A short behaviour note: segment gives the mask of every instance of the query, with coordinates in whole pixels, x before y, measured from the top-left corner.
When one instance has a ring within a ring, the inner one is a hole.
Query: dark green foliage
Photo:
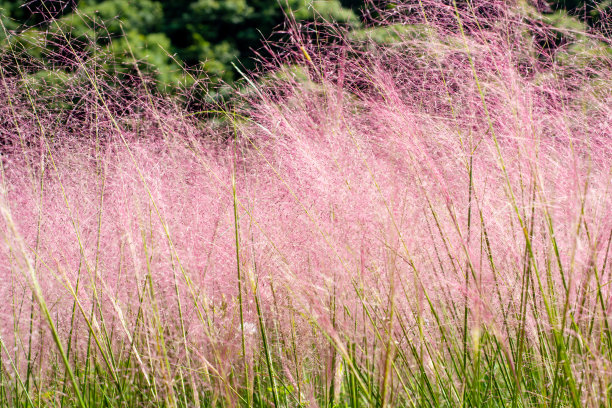
[[[230,82],[236,77],[231,62],[251,68],[254,64],[252,58],[254,50],[260,48],[262,39],[267,37],[285,21],[285,14],[290,12],[298,20],[312,20],[319,16],[326,19],[351,24],[358,24],[357,16],[351,9],[343,7],[339,0],[286,0],[278,2],[274,0],[177,0],[167,1],[145,0],[79,0],[68,0],[40,2],[8,0],[0,1],[0,13],[6,29],[25,32],[27,47],[33,53],[36,47],[28,38],[39,35],[34,31],[48,32],[57,39],[60,31],[83,41],[83,48],[88,49],[86,41],[94,39],[97,44],[113,54],[116,60],[127,67],[134,67],[133,60],[140,61],[140,69],[150,73],[154,71],[161,86],[175,86],[179,80],[190,80],[182,68],[186,67],[201,72],[198,76],[211,79],[215,82],[220,80]],[[49,22],[49,16],[55,17],[55,21]],[[53,47],[53,41],[46,45]]]
[[[25,61],[33,61],[28,68],[31,72],[50,69],[70,72],[71,68],[63,65],[62,58],[65,53],[82,52],[89,58],[94,54],[110,53],[116,65],[103,67],[113,74],[137,74],[136,67],[143,73],[155,76],[159,89],[177,89],[177,84],[190,85],[196,79],[207,79],[212,83],[231,82],[238,76],[231,63],[244,66],[246,70],[254,67],[254,52],[261,48],[262,40],[280,28],[288,15],[297,20],[311,20],[318,18],[345,23],[356,29],[367,15],[361,10],[382,4],[382,1],[350,0],[76,0],[0,0],[0,17],[4,26],[0,33],[1,48],[4,55],[17,54]],[[570,15],[576,15],[590,24],[600,24],[602,16],[601,10],[610,9],[611,0],[552,0],[547,3],[554,14],[565,8]],[[67,49],[63,36],[69,37],[75,50]],[[6,41],[6,29],[13,33],[10,42]],[[185,68],[198,73],[187,75]]]
[[[604,13],[608,13],[612,12],[612,1],[608,0],[553,0],[548,2],[553,10],[564,9],[575,15],[581,19],[592,25],[598,24],[602,18]]]

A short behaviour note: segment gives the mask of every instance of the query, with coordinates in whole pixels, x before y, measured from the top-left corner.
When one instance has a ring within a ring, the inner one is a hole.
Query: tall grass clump
[[[612,405],[611,263],[612,65],[611,42],[598,33],[551,27],[527,2],[422,0],[394,3],[372,14],[375,25],[354,33],[330,25],[323,36],[296,24],[289,24],[287,44],[275,45],[261,72],[245,74],[232,105],[187,112],[178,101],[157,96],[135,65],[119,80],[103,76],[104,50],[87,50],[56,27],[57,54],[37,59],[27,52],[37,39],[25,44],[6,31],[0,78],[2,157],[0,198],[0,406],[169,406],[381,407],[402,406],[582,407]],[[55,58],[44,77],[33,68]]]

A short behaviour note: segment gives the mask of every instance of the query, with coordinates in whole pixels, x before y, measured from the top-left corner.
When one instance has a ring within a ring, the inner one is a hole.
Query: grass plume
[[[39,62],[8,32],[0,72],[2,163],[0,213],[0,406],[50,406],[259,406],[291,407],[440,406],[609,406],[612,402],[610,311],[611,304],[612,178],[612,65],[610,40],[598,33],[551,27],[526,1],[403,1],[377,11],[373,27],[351,33],[331,24],[325,34],[313,38],[311,28],[288,23],[288,43],[274,45],[260,72],[246,72],[231,107],[206,105],[200,112],[187,111],[180,101],[155,95],[137,67],[121,81],[103,75],[104,49],[88,60],[64,32],[56,36],[59,63],[44,78],[31,72]],[[585,49],[608,50],[587,55]]]

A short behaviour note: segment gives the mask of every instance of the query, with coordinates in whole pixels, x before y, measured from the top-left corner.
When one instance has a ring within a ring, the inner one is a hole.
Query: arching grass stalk
[[[244,376],[246,384],[247,400],[250,407],[252,404],[252,393],[248,386],[249,382],[249,366],[247,361],[244,318],[243,303],[242,272],[241,271],[240,246],[239,227],[238,204],[236,190],[236,160],[237,150],[234,143],[234,160],[232,176],[232,195],[234,222],[234,231],[236,258],[236,265],[238,292],[239,313],[240,325],[241,347],[242,356],[244,368]]]
[[[47,136],[47,132],[38,113],[37,106],[27,82],[24,87],[27,97],[28,102],[33,111],[36,124],[40,133],[41,148],[46,151],[53,169],[60,177],[51,149]],[[90,332],[89,336],[94,336],[99,349],[119,391],[120,395],[123,395],[117,375],[115,364],[110,345],[103,317],[101,314],[101,318],[102,330],[105,337],[101,340],[106,342],[108,354],[104,351],[100,340],[97,334]],[[86,257],[84,257],[84,263],[87,269],[90,274],[90,278],[93,283],[93,289],[95,302],[92,305],[92,314],[90,320],[93,319],[94,307],[100,304],[98,293],[96,289],[97,269],[92,270],[88,262]],[[83,257],[85,252],[78,225],[78,221],[75,217],[71,217],[70,221],[76,236],[77,241]],[[64,186],[60,178],[59,183],[62,196],[65,205],[69,211],[71,207]],[[18,62],[16,66],[19,74],[22,81],[25,81],[25,74],[21,66]],[[42,297],[42,291],[38,295],[34,289],[33,293],[39,304]],[[54,325],[51,330],[55,341],[57,334],[57,330]],[[17,57],[11,45],[10,48],[13,59],[17,62]],[[8,37],[8,32],[2,22],[0,22],[5,33]],[[73,377],[72,370],[67,367],[72,378]],[[36,277],[36,268],[32,272]],[[63,348],[60,354],[65,355]],[[40,164],[44,167],[44,160]],[[35,256],[38,257],[38,252],[35,252]],[[49,320],[51,325],[53,325],[52,320]],[[96,254],[96,259],[99,252],[99,249]],[[39,177],[43,178],[44,173]],[[43,153],[40,157],[44,157]],[[60,347],[61,343],[57,345]]]
[[[258,289],[257,273],[255,269],[253,280],[251,282],[251,288],[255,302],[256,310],[258,318],[259,327],[263,348],[266,365],[270,382],[270,389],[273,397],[274,407],[276,408],[280,408],[280,401],[277,387],[277,383],[268,337],[259,295]]]
[[[17,250],[23,258],[26,273],[29,277],[33,295],[40,308],[44,318],[47,322],[51,330],[53,339],[58,349],[73,386],[79,405],[83,408],[86,406],[80,391],[80,387],[71,367],[56,328],[45,301],[37,279],[35,266],[31,263],[24,244],[14,223],[7,203],[2,203],[0,206],[0,211],[8,225],[10,231],[13,235],[12,239],[16,242],[18,246]],[[29,89],[26,85],[25,89],[31,106],[33,110],[36,122],[40,131],[40,137],[42,142],[46,144],[45,131],[37,112],[36,105],[33,100]],[[24,74],[19,64],[17,64],[18,71],[22,80],[25,78]],[[6,37],[9,37],[8,31],[2,22],[0,21],[3,30]],[[10,50],[15,61],[17,61],[16,54],[10,44]]]
[[[11,240],[16,255],[20,256],[25,270],[24,273],[28,276],[36,301],[40,308],[44,318],[50,328],[53,340],[57,348],[73,386],[73,389],[77,398],[77,402],[81,408],[88,407],[81,393],[80,386],[74,374],[63,345],[46,303],[34,269],[22,239],[18,232],[9,209],[4,201],[0,203],[0,213],[5,221],[11,235],[6,238]]]
[[[26,144],[22,130],[21,125],[17,119],[15,108],[12,97],[7,85],[7,79],[5,75],[3,67],[0,67],[0,78],[2,81],[4,90],[6,94],[14,127],[18,135],[21,148],[25,149]],[[27,367],[25,385],[26,393],[29,393],[30,385],[30,378],[33,370],[32,363],[32,346],[35,299],[32,293],[30,307],[28,349],[26,358],[27,360]],[[35,176],[35,172],[30,161],[28,156],[24,155],[25,160],[29,174],[32,179],[32,185],[39,184],[39,192],[40,208],[43,208],[45,164],[44,155],[41,155],[40,164],[40,175],[38,184],[34,181]],[[42,217],[42,211],[40,211],[37,220],[37,228],[35,248],[35,252],[37,255],[40,242],[40,229]],[[4,186],[6,182],[3,162],[0,168],[2,175],[2,182]],[[34,268],[38,271],[38,256],[36,255],[34,262]],[[6,29],[3,24],[2,28],[6,36]]]
[[[3,349],[5,351],[12,369],[15,374],[16,379],[20,387],[23,391],[26,398],[28,405],[32,408],[36,408],[30,396],[27,388],[23,382],[19,373],[19,371],[15,365],[5,344],[0,334],[0,354]],[[0,372],[0,378],[4,376],[4,374]],[[4,383],[3,386],[4,389]]]
[[[121,141],[126,149],[130,159],[134,165],[139,178],[146,192],[153,209],[163,228],[164,234],[176,260],[179,268],[186,282],[200,318],[203,323],[210,329],[210,321],[205,320],[200,308],[195,291],[187,274],[181,262],[173,241],[172,241],[168,225],[160,211],[156,201],[153,197],[150,187],[146,180],[142,171],[131,149],[117,120],[111,111],[107,102],[101,92],[98,84],[92,74],[88,71],[82,58],[79,57],[71,42],[64,31],[55,19],[53,22],[70,50],[77,60],[78,65],[82,68],[85,75],[92,87],[98,100],[102,105],[103,109],[108,116],[113,128],[117,131]],[[172,406],[175,400],[173,387],[168,384],[167,388]],[[217,361],[219,358],[215,350],[213,349]],[[168,371],[167,376],[169,382],[170,373]],[[208,337],[212,339],[212,336],[208,332]],[[204,373],[208,378],[208,371]],[[169,366],[167,363],[166,367],[169,371]]]
[[[573,406],[580,407],[578,392],[567,354],[567,347],[562,335],[564,325],[559,329],[555,317],[555,313],[543,288],[534,253],[529,229],[520,213],[517,203],[516,198],[501,149],[488,108],[484,91],[480,82],[468,43],[463,24],[458,8],[456,0],[453,0],[453,6],[457,23],[461,34],[470,66],[487,122],[489,131],[493,139],[500,168],[506,181],[507,189],[513,209],[524,235],[527,259],[525,266],[529,272],[532,268],[537,280],[549,321],[553,327],[553,339],[557,354],[558,361],[563,361],[563,368],[571,398]],[[515,403],[523,398],[521,390],[522,380],[518,370],[517,385],[515,397]],[[527,277],[524,281],[526,286],[531,278]],[[566,306],[569,298],[569,291],[566,295]],[[565,321],[565,312],[562,319]],[[516,368],[520,370],[521,366]]]

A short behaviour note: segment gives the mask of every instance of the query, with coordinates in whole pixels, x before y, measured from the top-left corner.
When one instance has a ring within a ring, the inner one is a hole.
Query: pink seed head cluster
[[[234,108],[203,124],[179,104],[153,95],[145,86],[116,90],[92,75],[93,84],[70,91],[84,96],[71,112],[60,112],[27,91],[27,79],[5,70],[0,89],[2,156],[0,279],[0,333],[7,349],[1,352],[3,362],[11,358],[24,376],[27,352],[41,372],[51,368],[55,347],[38,298],[43,298],[65,348],[69,342],[71,363],[78,365],[88,352],[132,357],[132,370],[170,383],[181,367],[212,389],[225,390],[225,380],[247,361],[261,358],[262,320],[270,343],[288,352],[274,355],[282,375],[297,383],[296,370],[335,369],[331,352],[370,340],[382,371],[387,336],[409,356],[410,344],[428,344],[443,360],[467,324],[469,348],[482,329],[496,336],[502,348],[511,349],[513,336],[523,329],[526,341],[560,328],[567,333],[577,330],[565,322],[590,329],[589,343],[603,335],[612,297],[610,269],[612,129],[611,61],[609,54],[586,57],[567,45],[549,46],[555,32],[542,21],[505,2],[418,2],[404,2],[379,14],[379,25],[354,34],[331,27],[320,45],[309,37],[308,28],[292,26],[292,41],[268,59],[269,68],[246,79]],[[604,357],[596,353],[570,361],[575,372],[605,375]],[[609,41],[586,31],[571,39],[610,48]],[[93,74],[88,64],[76,62],[75,75]],[[303,393],[314,401],[314,385],[303,384]],[[101,350],[91,345],[90,332],[102,339]]]

